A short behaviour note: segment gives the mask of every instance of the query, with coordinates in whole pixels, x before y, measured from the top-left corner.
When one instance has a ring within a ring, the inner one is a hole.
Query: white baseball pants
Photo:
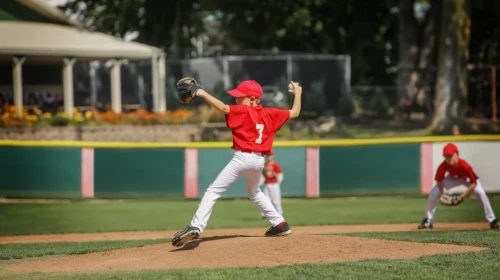
[[[484,211],[486,220],[489,222],[491,222],[496,219],[495,215],[492,209],[488,198],[479,180],[477,180],[477,184],[473,191],[474,195],[479,199]],[[436,184],[432,189],[429,195],[426,213],[426,217],[432,221],[434,221],[436,206],[438,200],[441,194],[439,187]],[[461,185],[467,187],[471,186],[469,180],[461,179],[456,179],[448,175],[443,181],[444,186],[446,190],[448,190]]]
[[[264,157],[259,153],[245,153],[240,151],[236,151],[231,160],[219,174],[211,185],[207,189],[190,224],[190,225],[199,228],[202,233],[207,224],[213,209],[216,200],[221,197],[222,193],[228,189],[234,182],[241,177],[245,177],[247,188],[247,195],[260,210],[273,226],[275,226],[284,221],[283,216],[278,213],[268,197],[261,191],[258,185],[265,161]]]
[[[271,183],[267,184],[264,184],[263,189],[262,189],[264,193],[271,201],[271,202],[276,209],[279,214],[283,215],[282,207],[281,202],[281,198],[280,183]],[[264,217],[263,213],[262,214]]]

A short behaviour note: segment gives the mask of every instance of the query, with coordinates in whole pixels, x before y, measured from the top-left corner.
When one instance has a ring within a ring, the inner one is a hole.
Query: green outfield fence
[[[24,141],[0,140],[1,171],[0,197],[84,198],[167,197],[201,198],[205,190],[229,161],[233,153],[230,142],[150,143],[60,141]],[[491,166],[496,166],[494,157],[500,157],[491,151],[500,151],[500,135],[467,135],[463,136],[449,136],[398,138],[297,141],[278,141],[274,143],[276,158],[283,170],[282,196],[287,197],[309,197],[332,196],[348,193],[362,195],[381,193],[428,193],[433,184],[433,174],[441,159],[439,148],[447,142],[457,143],[462,152],[469,155],[472,161],[482,159],[476,164],[483,169],[479,172],[483,182],[492,182],[486,190],[490,192],[500,191],[494,182],[500,179],[500,172],[490,171],[484,162],[492,161]],[[245,181],[241,179],[224,194],[223,198],[237,198],[246,197]],[[483,153],[476,156],[471,156],[476,153]]]

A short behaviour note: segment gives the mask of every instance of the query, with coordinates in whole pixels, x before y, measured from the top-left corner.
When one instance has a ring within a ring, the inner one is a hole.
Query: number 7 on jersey
[[[264,124],[256,124],[256,128],[259,134],[258,138],[255,141],[256,144],[261,144],[262,142],[262,137],[264,128]]]

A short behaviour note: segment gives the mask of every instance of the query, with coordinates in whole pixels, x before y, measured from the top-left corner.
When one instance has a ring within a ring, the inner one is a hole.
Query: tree
[[[450,130],[454,124],[461,125],[465,117],[465,113],[467,93],[467,72],[466,65],[469,58],[469,48],[471,24],[469,13],[469,5],[468,0],[450,0],[442,2],[443,4],[439,42],[438,63],[437,81],[434,105],[434,114],[430,126],[433,130],[440,131]]]
[[[70,0],[60,8],[64,11],[77,17],[83,24],[86,29],[105,33],[124,38],[127,35],[136,33],[135,41],[159,47],[165,50],[171,58],[183,58],[190,57],[195,49],[194,43],[199,35],[205,32],[203,21],[199,8],[199,0],[172,0],[168,1],[156,0],[119,0],[115,1],[97,0]]]
[[[127,33],[139,31],[140,25],[140,21],[144,14],[144,9],[142,8],[144,0],[121,0],[117,1],[95,0],[68,0],[67,2],[59,7],[61,9],[67,13],[77,18],[87,30],[101,32],[124,38]]]
[[[221,49],[240,52],[247,52],[257,50],[261,52],[306,52],[330,54],[350,54],[352,59],[352,83],[360,85],[374,84],[383,85],[389,85],[393,83],[393,74],[391,70],[396,56],[391,48],[396,42],[394,20],[390,12],[391,8],[396,4],[397,0],[368,1],[362,0],[337,1],[317,0],[277,0],[259,1],[255,0],[239,1],[213,0],[201,0],[201,9],[215,15],[214,20],[218,29],[217,36],[211,43],[220,45]]]
[[[396,82],[398,92],[398,96],[403,106],[419,107],[424,109],[429,114],[433,112],[432,101],[434,91],[436,70],[437,44],[436,39],[439,35],[439,30],[441,15],[441,0],[422,1],[408,0],[400,0],[398,7],[398,20],[399,24],[398,35],[398,47],[399,51],[398,64],[398,78]],[[431,5],[424,17],[417,20],[414,11],[417,3],[421,9]],[[395,116],[399,117],[399,113]]]
[[[399,48],[398,67],[398,73],[396,82],[398,94],[403,100],[413,100],[416,94],[415,91],[416,87],[412,86],[417,78],[417,64],[420,53],[419,37],[419,26],[414,15],[415,0],[401,0],[398,6],[398,20],[399,24],[398,35]]]

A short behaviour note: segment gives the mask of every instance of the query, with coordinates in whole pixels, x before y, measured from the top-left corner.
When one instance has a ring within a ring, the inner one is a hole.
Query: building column
[[[74,98],[73,72],[73,66],[76,60],[72,57],[65,57],[63,60],[64,63],[63,68],[63,81],[64,103],[64,112],[71,118],[73,118]]]
[[[112,59],[111,78],[111,106],[113,111],[117,113],[121,113],[122,112],[121,95],[122,97],[121,88],[121,70],[122,60],[123,59],[117,58],[113,60]]]
[[[166,100],[166,67],[165,63],[166,63],[165,55],[166,54],[162,53],[159,55],[158,66],[158,84],[159,104],[158,111],[161,113],[165,112],[167,107]]]
[[[153,106],[153,111],[157,113],[162,113],[166,111],[166,89],[165,91],[166,83],[166,75],[165,54],[161,50],[154,48],[153,52],[151,68],[152,72],[152,84]]]
[[[22,117],[23,109],[23,93],[22,70],[22,66],[25,60],[25,56],[14,56],[13,59],[13,92],[14,100],[13,102],[16,109],[16,114],[18,117]]]
[[[156,48],[152,48],[151,68],[152,90],[153,112],[157,113],[159,110],[159,82],[158,61],[158,52]]]

